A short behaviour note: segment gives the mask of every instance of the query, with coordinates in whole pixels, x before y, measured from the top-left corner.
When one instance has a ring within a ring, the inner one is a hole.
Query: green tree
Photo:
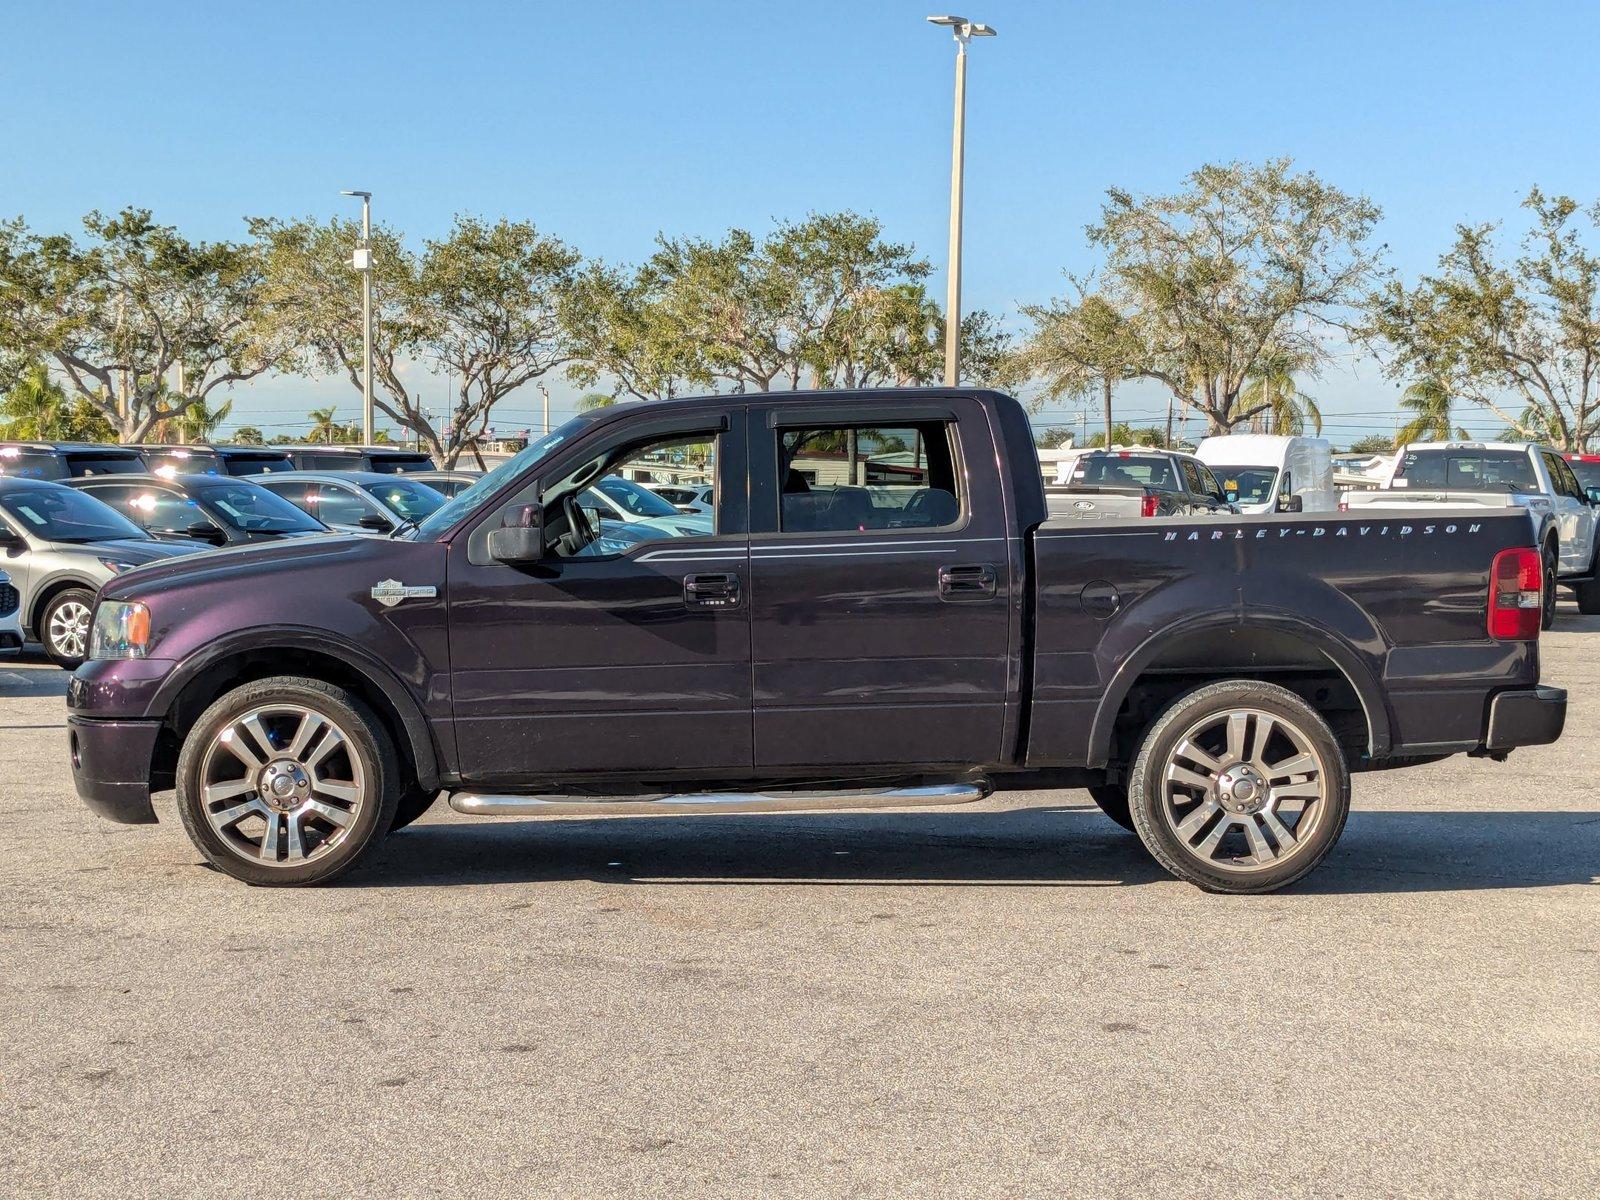
[[[332,444],[337,440],[336,435],[342,431],[342,427],[335,420],[336,409],[332,406],[325,408],[311,410],[308,414],[311,425],[309,441]]]
[[[1099,223],[1089,228],[1090,243],[1105,255],[1103,269],[1094,291],[1034,311],[1034,340],[1049,339],[1059,388],[1081,390],[1084,379],[1145,378],[1159,382],[1181,407],[1204,416],[1210,433],[1223,433],[1271,407],[1268,398],[1241,404],[1241,393],[1270,358],[1282,358],[1311,373],[1328,360],[1327,330],[1359,300],[1378,270],[1381,250],[1368,244],[1380,212],[1370,200],[1335,189],[1310,172],[1295,173],[1286,157],[1255,166],[1236,163],[1204,166],[1189,176],[1184,190],[1169,196],[1136,196],[1120,188],[1109,191]],[[1099,313],[1083,312],[1089,295],[1100,297]],[[1068,326],[1055,336],[1046,327],[1056,319]]]
[[[423,353],[457,381],[447,436],[440,448],[444,467],[453,467],[462,451],[476,450],[487,431],[493,408],[508,395],[573,359],[574,350],[561,316],[577,277],[582,255],[558,239],[540,233],[531,222],[502,220],[492,223],[458,215],[448,236],[425,245],[419,281],[429,311]]]
[[[1104,437],[1114,437],[1113,398],[1115,383],[1138,377],[1140,364],[1149,360],[1150,352],[1134,314],[1122,309],[1114,297],[1098,289],[1094,279],[1069,277],[1074,295],[1042,305],[1023,306],[1023,314],[1033,327],[1002,369],[1003,378],[1015,387],[1031,379],[1042,383],[1043,398],[1084,400],[1097,393],[1101,401]]]
[[[565,370],[569,379],[588,390],[608,381],[612,396],[643,400],[670,398],[696,387],[710,389],[715,382],[701,349],[664,300],[664,284],[659,276],[645,268],[623,270],[592,262],[575,279],[564,299],[560,317],[572,345],[574,359]]]
[[[0,437],[13,440],[82,441],[89,442],[116,441],[116,432],[98,410],[80,397],[68,397],[43,363],[35,363],[22,370],[0,403]]]
[[[1308,422],[1317,436],[1322,433],[1322,417],[1315,398],[1300,390],[1296,374],[1308,365],[1288,354],[1272,353],[1262,356],[1239,395],[1238,405],[1253,414],[1249,419],[1251,430],[1293,436],[1303,435]]]
[[[95,211],[84,218],[85,240],[32,234],[19,220],[0,225],[0,339],[54,364],[71,393],[98,411],[124,441],[142,441],[159,421],[179,417],[214,391],[284,364],[287,356],[284,344],[261,320],[261,261],[253,247],[225,242],[195,242],[154,221],[148,210],[129,208],[110,218]]]
[[[237,445],[258,446],[265,444],[265,438],[260,428],[250,425],[242,425],[237,427],[228,441]]]
[[[1357,454],[1389,454],[1395,449],[1394,441],[1389,437],[1379,434],[1370,434],[1352,442],[1348,453]]]
[[[1414,442],[1447,441],[1454,437],[1465,440],[1468,436],[1465,430],[1452,426],[1453,397],[1447,382],[1434,378],[1426,378],[1413,383],[1406,388],[1400,399],[1401,406],[1417,414],[1396,432],[1394,444],[1405,444]]]
[[[1551,443],[1565,450],[1583,450],[1600,431],[1600,255],[1593,246],[1600,234],[1600,202],[1584,208],[1567,196],[1547,196],[1536,186],[1521,205],[1533,216],[1516,260],[1506,261],[1494,243],[1497,225],[1458,225],[1454,245],[1440,258],[1437,272],[1422,276],[1413,288],[1393,279],[1371,296],[1364,334],[1383,354],[1390,377],[1421,379],[1491,411],[1518,437]]]

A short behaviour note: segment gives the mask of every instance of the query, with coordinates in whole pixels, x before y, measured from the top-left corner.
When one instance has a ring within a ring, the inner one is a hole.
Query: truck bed
[[[1486,627],[1490,566],[1499,550],[1531,545],[1531,525],[1522,511],[1442,507],[1423,516],[1256,515],[1085,524],[1052,516],[1031,533],[1036,621],[1032,661],[1033,694],[1028,763],[1105,763],[1111,732],[1104,727],[1104,700],[1152,667],[1175,677],[1235,663],[1258,673],[1340,675],[1360,700],[1368,758],[1470,751],[1481,739],[1487,698],[1498,689],[1529,686],[1537,680],[1536,644],[1491,640]]]

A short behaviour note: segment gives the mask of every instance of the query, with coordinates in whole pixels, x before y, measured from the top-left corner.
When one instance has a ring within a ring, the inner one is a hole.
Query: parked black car
[[[406,474],[438,469],[431,456],[424,452],[387,447],[371,447],[292,445],[277,448],[287,455],[297,470],[326,471],[365,471],[386,474]]]
[[[328,526],[256,483],[223,475],[198,475],[99,477],[72,480],[69,485],[100,500],[154,536],[165,538],[185,538],[220,546],[330,533]]]
[[[1541,573],[1526,513],[1448,508],[1405,521],[1329,514],[1233,515],[1094,523],[1050,519],[1026,411],[1014,399],[980,389],[718,396],[617,406],[576,417],[398,536],[251,547],[128,571],[102,588],[90,657],[69,686],[71,764],[79,793],[97,812],[128,823],[155,821],[151,789],[173,786],[189,836],[218,869],[255,884],[308,885],[352,868],[447,789],[457,812],[490,815],[764,811],[959,803],[999,790],[1082,785],[1170,871],[1210,891],[1263,893],[1305,876],[1335,845],[1350,809],[1350,770],[1402,766],[1464,752],[1495,757],[1560,736],[1567,695],[1539,684]],[[709,527],[592,552],[604,540],[579,501],[592,482],[688,443],[714,465],[716,506]]]
[[[424,520],[445,503],[445,497],[430,486],[412,479],[373,472],[344,471],[336,472],[297,471],[257,477],[256,482],[299,509],[329,525],[351,530],[358,529],[387,534],[403,525]]]
[[[56,481],[91,475],[143,473],[148,469],[138,447],[94,443],[0,442],[0,475]]]
[[[185,445],[148,444],[139,447],[148,471],[153,474],[213,474],[243,476],[295,469],[289,456],[280,449],[267,447],[199,444]]]

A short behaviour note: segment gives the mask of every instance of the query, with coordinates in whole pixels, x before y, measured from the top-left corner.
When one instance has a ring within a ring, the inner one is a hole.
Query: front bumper
[[[1543,745],[1557,741],[1563,730],[1566,716],[1567,694],[1564,689],[1539,685],[1535,689],[1500,692],[1491,698],[1484,747],[1489,752],[1506,751],[1517,747]]]
[[[80,798],[98,815],[123,824],[149,824],[157,821],[151,799],[151,773],[154,750],[163,725],[158,721],[89,720],[68,716],[69,747],[75,788]]]

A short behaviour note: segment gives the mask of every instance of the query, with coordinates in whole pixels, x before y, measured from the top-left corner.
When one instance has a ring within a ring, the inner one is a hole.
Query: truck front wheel
[[[1326,722],[1300,697],[1279,686],[1253,680],[1230,680],[1201,687],[1175,700],[1150,727],[1130,772],[1128,794],[1134,829],[1155,858],[1174,875],[1211,892],[1267,893],[1300,879],[1318,865],[1340,837],[1349,811],[1350,783],[1343,753]]]
[[[199,718],[183,744],[177,768],[177,805],[189,837],[214,867],[251,885],[294,886],[329,882],[368,857],[391,827],[403,788],[397,755],[380,720],[359,698],[342,688],[311,678],[275,677],[241,685],[212,704]]]

